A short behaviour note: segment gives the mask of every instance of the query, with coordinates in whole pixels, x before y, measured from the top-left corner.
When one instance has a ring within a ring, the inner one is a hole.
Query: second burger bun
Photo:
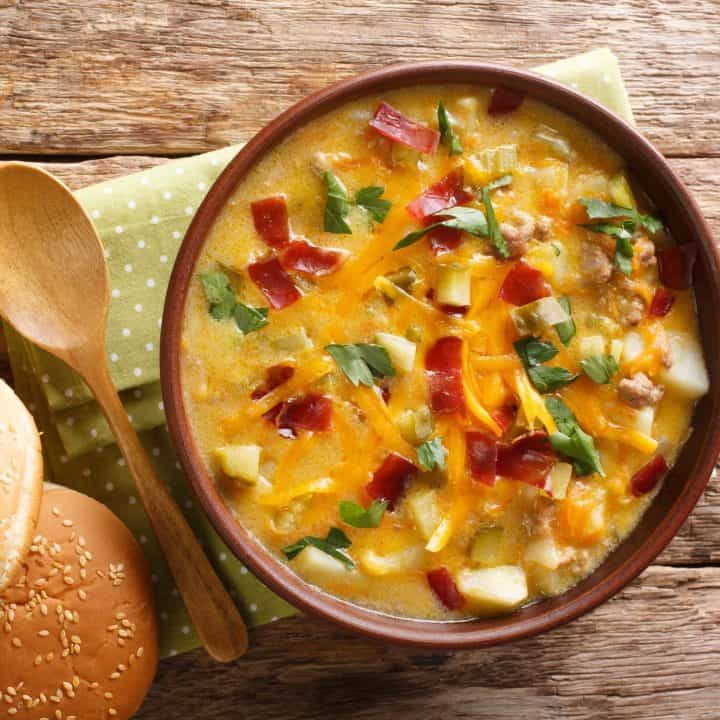
[[[152,682],[158,661],[158,632],[150,574],[142,551],[125,525],[103,505],[83,494],[64,488],[46,485],[36,532],[25,562],[25,569],[0,596],[0,716],[22,720],[127,720],[139,708]]]

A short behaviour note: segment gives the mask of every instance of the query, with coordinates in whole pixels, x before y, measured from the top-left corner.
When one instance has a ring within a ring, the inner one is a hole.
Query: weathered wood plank
[[[219,667],[199,652],[165,661],[139,719],[167,717],[168,708],[182,708],[183,716],[196,720],[234,718],[303,720],[335,717],[374,718],[465,718],[563,720],[634,720],[638,718],[712,720],[718,717],[720,642],[717,631],[720,614],[720,568],[684,569],[653,567],[619,596],[587,616],[543,636],[492,649],[451,653],[432,653],[386,647],[347,635],[309,618],[297,618],[255,631],[250,654],[232,666]]]
[[[720,21],[715,0],[598,2],[590,9],[585,0],[525,0],[430,2],[423,0],[333,2],[325,0],[313,3],[258,0],[171,0],[160,2],[98,0],[47,2],[40,0],[0,0],[0,153],[123,154],[172,154],[202,151],[245,139],[290,103],[336,79],[392,62],[425,59],[474,59],[528,66],[607,44],[619,55],[640,128],[668,155],[717,155],[720,144],[720,87],[717,80]]]

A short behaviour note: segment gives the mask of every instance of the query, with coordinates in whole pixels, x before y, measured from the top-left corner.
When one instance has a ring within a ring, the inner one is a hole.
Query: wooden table
[[[654,142],[693,190],[716,231],[720,230],[720,25],[717,0],[474,1],[300,0],[174,0],[167,2],[132,0],[0,0],[0,160],[15,157],[43,162],[74,187],[154,165],[166,157],[201,152],[245,139],[274,115],[310,91],[358,71],[401,60],[449,58],[486,60],[529,66],[607,44],[619,55],[640,129]],[[163,662],[155,686],[139,716],[144,719],[303,718],[430,718],[556,719],[632,718],[716,720],[720,715],[720,482],[714,482],[678,537],[651,568],[612,601],[582,619],[541,637],[490,650],[435,654],[378,646],[304,617],[282,622],[253,633],[250,656],[230,667],[218,667],[199,651]]]

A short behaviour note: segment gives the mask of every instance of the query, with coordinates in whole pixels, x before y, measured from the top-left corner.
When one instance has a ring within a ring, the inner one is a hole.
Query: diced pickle
[[[543,143],[557,156],[564,160],[568,160],[571,155],[571,147],[569,142],[556,130],[544,124],[540,124],[534,129],[533,138]]]
[[[468,156],[465,161],[464,167],[466,179],[473,184],[479,185],[495,178],[514,171],[518,166],[517,145],[513,144],[507,144],[492,148],[488,148],[478,153]]]
[[[411,372],[414,366],[416,351],[416,344],[401,336],[388,333],[378,332],[375,337],[375,341],[380,345],[385,348],[394,367],[401,372]]]
[[[553,538],[548,536],[531,540],[526,547],[524,555],[525,562],[538,564],[550,570],[556,570],[560,562],[560,556],[557,547]]]
[[[440,266],[438,270],[437,286],[436,291],[436,300],[442,305],[448,305],[456,307],[468,307],[471,303],[471,268],[461,266],[454,264]]]
[[[422,341],[423,337],[423,328],[419,325],[413,324],[408,327],[406,333],[406,337],[411,341],[417,343]]]
[[[421,488],[408,494],[405,502],[415,525],[419,533],[426,541],[430,539],[442,519],[437,503],[437,495],[436,491],[430,488]]]
[[[581,338],[578,346],[580,356],[584,359],[592,356],[605,354],[606,344],[606,339],[600,335],[589,335]]]
[[[403,267],[395,271],[386,274],[385,277],[396,286],[408,293],[411,293],[414,286],[417,281],[417,275],[413,269],[409,267]]]
[[[273,339],[272,344],[277,351],[284,352],[295,352],[311,348],[313,344],[309,338],[304,327],[300,327],[288,331],[280,337]]]
[[[613,203],[622,207],[631,208],[636,208],[636,202],[631,187],[626,177],[622,172],[610,178],[608,185],[608,192]]]
[[[556,298],[549,296],[512,309],[511,316],[516,329],[520,335],[538,334],[555,325],[570,320],[569,316]]]
[[[500,526],[492,526],[479,529],[473,541],[470,556],[474,563],[490,566],[495,566],[502,562],[502,558],[504,541],[504,529]]]
[[[555,499],[565,499],[572,474],[572,465],[562,462],[558,462],[553,467],[549,475],[548,489],[551,495]]]
[[[428,406],[424,405],[418,408],[406,410],[399,414],[395,422],[398,429],[403,438],[408,442],[414,445],[418,445],[425,441],[431,434],[433,430],[432,416]]]

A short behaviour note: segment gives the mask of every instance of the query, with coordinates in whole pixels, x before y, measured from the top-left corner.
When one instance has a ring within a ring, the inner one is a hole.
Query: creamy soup
[[[689,246],[677,245],[619,157],[597,136],[562,113],[509,90],[452,85],[404,89],[351,102],[299,128],[258,162],[239,185],[217,219],[199,259],[184,315],[182,383],[191,423],[208,467],[236,517],[278,560],[329,593],[381,611],[409,617],[447,619],[501,612],[562,592],[590,573],[637,524],[689,434],[694,404],[708,389],[691,284],[694,256]]]

